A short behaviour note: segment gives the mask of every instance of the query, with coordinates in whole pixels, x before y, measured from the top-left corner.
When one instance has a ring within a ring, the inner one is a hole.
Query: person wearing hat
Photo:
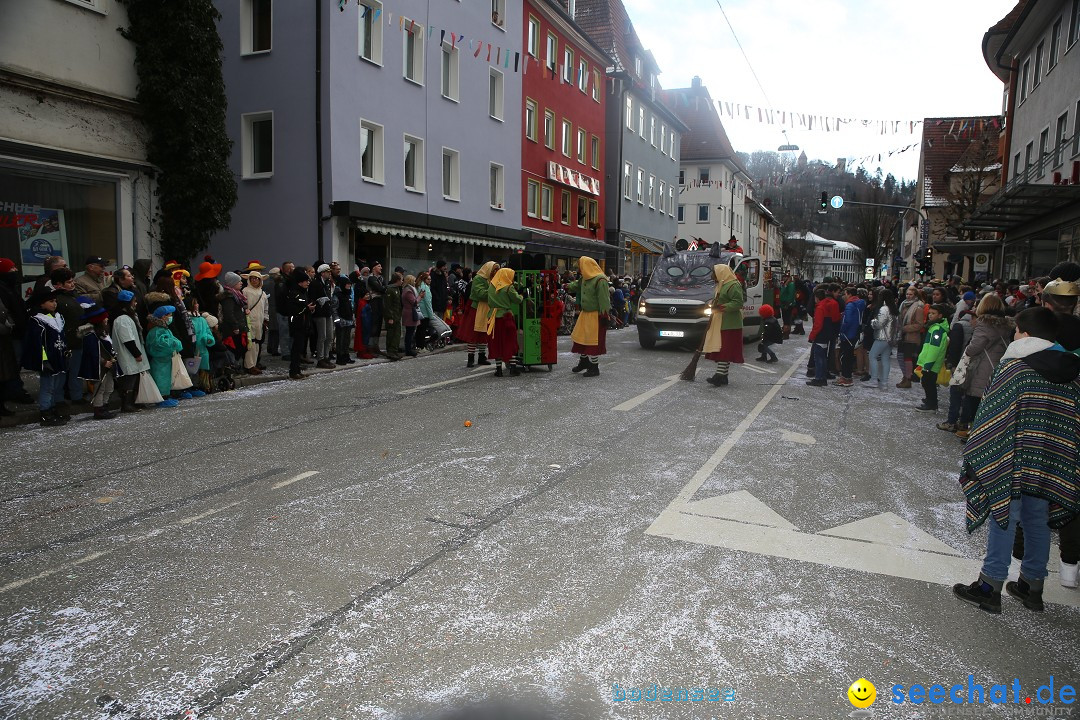
[[[63,317],[65,342],[68,350],[68,371],[63,394],[74,405],[85,404],[85,384],[80,375],[82,344],[82,338],[79,334],[80,319],[84,313],[83,303],[93,303],[92,299],[77,292],[75,275],[69,268],[60,268],[53,271],[50,276],[50,282],[56,293],[57,314]]]
[[[508,365],[510,376],[519,376],[520,370],[516,364],[516,357],[519,351],[518,333],[513,309],[520,307],[522,299],[513,284],[515,273],[511,268],[501,268],[492,278],[488,289],[486,334],[491,338],[489,342],[489,352],[496,365],[495,377],[503,377],[502,365],[504,361]]]
[[[114,388],[114,380],[119,369],[109,330],[108,313],[103,306],[93,303],[87,307],[79,320],[80,324],[79,332],[82,337],[83,350],[77,376],[93,384],[94,390],[91,402],[95,420],[108,420],[116,416],[106,408]]]
[[[193,388],[189,391],[193,397],[201,397],[213,391],[213,385],[210,372],[210,353],[209,348],[218,344],[213,330],[218,326],[218,319],[206,313],[201,313],[197,298],[193,294],[184,299],[185,308],[190,316],[195,335],[195,357],[199,357],[199,368],[197,374],[198,383],[193,382]]]
[[[242,291],[242,279],[238,274],[228,271],[221,276],[222,291],[218,297],[220,305],[220,315],[219,331],[222,338],[222,344],[232,352],[237,362],[244,362],[249,345],[247,300]],[[246,367],[247,374],[258,375],[263,373],[256,366]]]
[[[783,343],[783,331],[775,316],[775,310],[772,305],[764,304],[758,309],[762,322],[762,338],[758,348],[760,354],[757,360],[768,363],[774,363],[778,361],[778,356],[774,353],[773,346]]]
[[[1042,299],[1043,305],[1049,307],[1056,312],[1075,315],[1078,308],[1077,300],[1080,295],[1080,285],[1077,281],[1064,279],[1061,275],[1052,275],[1053,279],[1048,282],[1042,292]],[[1060,265],[1067,265],[1066,262]],[[1055,270],[1060,269],[1056,266]]]
[[[241,275],[242,277],[246,273],[250,273],[254,271],[258,271],[260,272],[266,269],[265,266],[256,260],[252,260],[248,262],[246,267]]]
[[[743,363],[743,321],[741,309],[745,301],[745,289],[727,264],[718,264],[713,267],[717,290],[711,304],[713,311],[702,348],[705,358],[716,363],[715,373],[706,381],[718,387],[727,385],[730,363]],[[824,336],[813,345],[818,351],[815,361],[816,377],[821,379],[826,371],[825,365],[827,361],[826,347],[827,341]],[[811,343],[817,338],[818,324],[816,322],[811,336]],[[837,323],[833,329],[834,333],[839,326],[839,312],[835,311]],[[835,300],[831,306],[836,309]]]
[[[178,401],[170,397],[173,387],[173,356],[179,353],[183,345],[169,330],[176,308],[171,305],[162,305],[155,309],[148,318],[149,329],[146,339],[146,348],[150,366],[150,374],[163,400],[157,407],[177,407]]]
[[[440,259],[436,264],[434,270],[430,274],[429,282],[430,288],[430,302],[433,314],[440,319],[444,318],[445,312],[447,307],[449,292],[449,280],[446,269],[447,264],[445,260]]]
[[[353,306],[353,281],[350,276],[342,275],[338,280],[331,303],[332,321],[335,331],[336,365],[341,366],[355,363],[349,352],[349,339],[355,325],[356,316]]]
[[[380,355],[379,342],[383,326],[384,311],[383,306],[385,293],[387,289],[381,262],[375,260],[371,266],[371,272],[367,279],[367,292],[370,296],[366,305],[370,310],[371,323],[369,340],[371,354],[375,356]]]
[[[477,271],[468,290],[468,299],[464,301],[464,311],[455,329],[455,337],[467,345],[467,368],[473,367],[474,363],[482,366],[491,364],[487,357],[489,337],[487,333],[487,327],[490,280],[500,268],[498,263],[490,260]]]
[[[334,338],[331,301],[335,287],[331,277],[331,269],[329,264],[323,263],[316,267],[316,276],[312,281],[308,289],[309,299],[316,304],[313,316],[316,334],[316,368],[331,369],[335,366],[329,359]]]
[[[220,315],[220,302],[219,295],[223,292],[218,280],[222,270],[222,264],[213,262],[212,256],[206,255],[195,276],[195,294],[198,299],[201,310],[215,316]]]
[[[150,367],[147,355],[144,348],[142,326],[136,305],[138,301],[134,292],[122,290],[117,295],[117,302],[109,312],[111,327],[111,335],[119,369],[116,383],[121,399],[121,412],[126,413],[137,412],[136,398],[141,382],[152,384],[149,374]]]
[[[244,359],[245,368],[250,372],[251,367],[261,372],[266,369],[260,362],[260,356],[263,345],[266,339],[269,320],[269,299],[267,294],[263,289],[264,279],[268,277],[257,270],[252,269],[240,276],[249,283],[242,291],[247,303],[248,317],[249,340]]]
[[[42,288],[31,295],[28,304],[34,313],[27,325],[26,335],[23,341],[21,363],[23,368],[39,374],[39,396],[38,401],[42,427],[64,424],[68,418],[60,415],[56,406],[57,401],[61,398],[67,371],[67,348],[64,339],[64,318],[57,314],[56,290]]]
[[[26,333],[29,316],[22,289],[22,276],[14,262],[8,258],[0,257],[0,302],[7,312],[11,326],[11,340],[16,358],[21,358],[21,345]],[[34,398],[26,392],[20,374],[16,371],[12,377],[3,382],[3,397],[8,401],[26,404],[34,403]]]
[[[289,335],[291,339],[291,347],[289,351],[290,364],[289,379],[298,380],[308,377],[301,372],[301,364],[307,340],[307,330],[309,318],[317,305],[309,300],[308,291],[311,280],[304,268],[294,268],[286,286],[283,305],[289,317]]]
[[[579,355],[579,362],[571,371],[575,373],[585,371],[583,376],[594,377],[599,375],[599,356],[606,354],[606,335],[609,311],[612,306],[612,295],[609,291],[609,282],[595,259],[587,256],[581,256],[578,263],[580,279],[569,284],[568,292],[576,296],[576,303],[580,310],[571,335],[573,342],[571,352]]]
[[[97,256],[89,256],[85,264],[85,272],[77,277],[75,283],[75,289],[78,295],[88,296],[96,303],[100,304],[102,300],[102,293],[106,286],[105,260]]]
[[[395,361],[403,359],[401,352],[402,330],[402,314],[403,308],[402,293],[403,277],[400,273],[395,271],[391,277],[391,281],[387,286],[382,305],[383,313],[383,319],[386,324],[386,347],[385,354],[388,359]]]

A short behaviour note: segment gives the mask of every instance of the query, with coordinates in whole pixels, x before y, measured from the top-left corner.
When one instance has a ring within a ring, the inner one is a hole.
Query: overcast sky
[[[720,1],[774,109],[862,119],[920,120],[925,117],[987,115],[1001,113],[1003,86],[981,58],[982,34],[1011,10],[1016,0],[727,0]],[[623,0],[643,45],[652,51],[661,69],[660,82],[664,88],[687,87],[698,74],[714,99],[762,107],[768,107],[715,0]],[[914,179],[917,174],[918,148],[888,158],[886,153],[919,141],[920,126],[914,134],[879,135],[880,130],[829,132],[788,130],[789,139],[806,151],[808,157],[835,162],[837,158],[885,154],[880,164],[875,158],[865,164],[871,174],[879,166],[900,178]],[[752,121],[722,118],[736,151],[775,150],[785,140],[778,127],[756,122],[756,112]]]

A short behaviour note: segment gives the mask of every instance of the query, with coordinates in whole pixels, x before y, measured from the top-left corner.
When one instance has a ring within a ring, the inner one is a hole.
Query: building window
[[[242,30],[242,53],[249,54],[269,52],[272,47],[272,0],[244,0],[241,18]]]
[[[624,164],[623,179],[623,195],[625,199],[630,200],[632,199],[632,188],[633,164],[628,162]]]
[[[650,175],[648,183],[648,204],[650,209],[655,209],[655,184],[656,180],[655,175]]]
[[[677,215],[676,213],[678,223],[684,223],[685,213],[685,206],[680,203],[677,207]]]
[[[247,179],[269,178],[273,175],[274,165],[273,112],[260,112],[242,115],[242,150],[244,170],[243,177]]]
[[[657,145],[657,132],[656,121],[655,117],[650,117],[650,139],[651,145],[655,148]]]
[[[1017,152],[1014,157],[1013,172],[1013,177],[1015,178],[1019,176],[1021,168],[1020,165],[1021,157],[1021,153]]]
[[[636,200],[640,206],[644,204],[645,178],[644,169],[638,167],[636,182]]]
[[[539,47],[540,21],[536,18],[530,15],[528,22],[527,52],[534,57],[539,57]]]
[[[460,152],[444,147],[442,154],[442,192],[444,199],[452,200],[456,201],[460,200]]]
[[[549,33],[547,36],[546,47],[546,59],[545,57],[546,66],[550,71],[554,71],[557,65],[558,47],[558,38],[553,34]]]
[[[553,201],[553,190],[551,186],[544,184],[541,188],[541,219],[548,221],[552,221]]]
[[[1028,95],[1028,82],[1030,70],[1030,58],[1023,63],[1020,81],[1020,101],[1021,103],[1025,101]]]
[[[565,190],[561,192],[560,219],[562,224],[569,225],[570,221],[571,196],[570,192]]]
[[[586,147],[587,149],[587,136],[586,132],[583,128],[579,128],[577,132],[576,155],[577,161],[582,164],[587,164]]]
[[[534,142],[537,141],[537,119],[538,107],[536,101],[527,98],[525,108],[525,132],[526,138]]]
[[[666,214],[666,183],[661,180],[659,184],[659,195],[658,200],[659,210],[661,214]]]
[[[538,218],[539,206],[539,200],[540,184],[536,181],[531,179],[527,181],[527,187],[526,208],[528,217]]]
[[[634,119],[633,112],[633,103],[632,98],[628,95],[626,98],[626,106],[625,110],[626,114],[626,125],[627,129],[632,131],[634,127],[633,123]]]
[[[565,157],[571,157],[572,149],[572,124],[567,120],[562,120],[562,143],[561,147],[562,153]]]
[[[676,139],[674,131],[671,131],[669,139],[669,153],[672,160],[676,160]]]
[[[502,73],[492,68],[489,73],[489,116],[497,120],[502,121],[503,117],[503,89],[504,77]]]
[[[598,201],[589,199],[588,202],[588,216],[590,228],[599,229],[598,208]]]
[[[710,168],[706,167],[698,167],[698,180],[703,184],[709,183],[710,179]]]
[[[1051,38],[1050,53],[1048,59],[1047,73],[1048,73],[1055,67],[1058,62],[1060,50],[1061,33],[1062,19],[1059,17],[1052,27],[1051,34]]]
[[[1042,78],[1044,47],[1044,43],[1040,42],[1037,46],[1034,61],[1032,88],[1032,91],[1040,85]]]
[[[452,47],[450,43],[444,42],[441,49],[441,92],[443,97],[455,101],[459,100],[459,53],[458,48]]]
[[[646,136],[645,111],[643,106],[639,107],[638,120],[638,133],[641,139],[645,140]]]
[[[359,20],[359,32],[358,45],[360,57],[371,62],[378,64],[382,64],[382,52],[383,24],[376,19],[376,12],[381,14],[382,4],[376,0],[364,0],[360,3],[362,15]]]
[[[492,24],[502,29],[505,25],[505,0],[491,0],[491,10]]]
[[[635,73],[639,78],[643,76],[643,61],[641,56],[635,54],[634,59],[634,65]]]
[[[709,216],[710,206],[707,204],[698,204],[697,207],[697,219],[699,223],[709,223]]]
[[[1063,157],[1068,140],[1068,114],[1067,112],[1058,117],[1057,124],[1056,140],[1054,154],[1054,167],[1060,167],[1063,163],[1064,159]]]
[[[423,140],[418,138],[406,135],[404,139],[404,186],[407,191],[424,192],[424,163]]]
[[[383,126],[361,120],[361,175],[364,180],[380,183],[384,182],[383,139]]]
[[[674,215],[674,202],[673,187],[669,185],[668,190],[668,201],[669,215]]]
[[[403,65],[403,75],[406,80],[422,85],[423,81],[424,57],[424,30],[422,26],[415,32],[409,29],[413,22],[404,18],[403,47],[404,60]]]
[[[545,110],[544,125],[544,144],[549,149],[553,149],[554,145],[555,135],[554,124],[555,126],[555,116],[553,111],[549,110]]]
[[[1038,177],[1042,177],[1045,173],[1047,163],[1049,159],[1049,129],[1047,126],[1040,134],[1038,165]]]
[[[1030,170],[1032,165],[1033,155],[1033,142],[1029,142],[1026,146],[1025,153],[1025,176]]]
[[[577,203],[577,227],[584,229],[587,225],[588,217],[588,207],[586,199],[579,195]]]
[[[1080,39],[1080,0],[1072,0],[1072,7],[1070,13],[1070,25],[1068,41],[1069,48]]]
[[[678,172],[678,184],[681,186],[685,185],[685,169],[680,168]]]
[[[578,66],[578,74],[577,79],[579,90],[584,93],[588,91],[589,75],[588,65],[586,59],[580,59]]]
[[[572,83],[572,76],[574,65],[574,55],[573,50],[569,47],[565,47],[563,53],[563,58],[562,79],[564,83]]]
[[[490,206],[494,209],[502,210],[504,206],[504,167],[498,164],[491,163],[489,173],[489,196]]]
[[[660,150],[662,155],[667,155],[667,137],[665,125],[662,122],[660,130]]]
[[[1074,135],[1072,152],[1074,157],[1080,156],[1080,100],[1078,100],[1076,104],[1074,115],[1074,122],[1073,133]]]
[[[600,139],[596,136],[592,136],[591,141],[591,165],[594,169],[599,170],[600,164]]]
[[[601,78],[599,70],[593,70],[593,83],[591,93],[592,99],[598,103],[600,100],[600,88]]]

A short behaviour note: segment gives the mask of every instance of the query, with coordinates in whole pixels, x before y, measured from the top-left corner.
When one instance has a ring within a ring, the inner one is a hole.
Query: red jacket
[[[823,343],[830,342],[837,337],[841,321],[841,316],[838,303],[830,294],[823,299],[817,302],[814,315],[813,327],[808,338],[810,342],[819,342]]]

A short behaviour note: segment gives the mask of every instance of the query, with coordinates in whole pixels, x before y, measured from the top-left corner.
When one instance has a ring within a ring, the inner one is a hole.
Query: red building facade
[[[559,2],[549,0],[525,0],[523,21],[527,68],[522,76],[522,227],[535,232],[529,250],[554,257],[588,254],[602,260],[605,254],[604,201],[607,188],[604,181],[605,121],[605,72],[611,60],[574,23]]]

